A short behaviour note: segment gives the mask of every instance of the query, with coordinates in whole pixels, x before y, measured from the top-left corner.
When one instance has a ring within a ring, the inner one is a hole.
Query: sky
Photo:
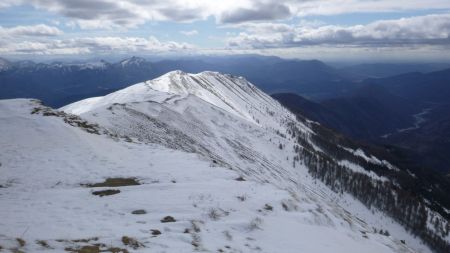
[[[62,0],[1,0],[0,5],[0,56],[37,58],[42,57],[86,57],[116,55],[159,56],[257,54],[278,56],[286,58],[336,60],[342,59],[411,60],[450,61],[450,0],[260,0]]]

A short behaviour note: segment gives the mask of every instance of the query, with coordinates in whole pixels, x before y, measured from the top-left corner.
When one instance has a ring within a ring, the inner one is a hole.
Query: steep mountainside
[[[319,136],[325,136],[329,139],[337,139],[348,146],[359,147],[381,158],[388,160],[399,168],[414,174],[416,177],[402,177],[402,186],[407,186],[413,191],[445,206],[449,206],[450,200],[447,193],[450,189],[450,178],[445,176],[448,166],[447,154],[449,149],[447,142],[448,123],[449,119],[445,113],[449,109],[435,110],[426,115],[427,120],[418,127],[412,127],[391,135],[370,141],[359,139],[357,133],[364,131],[370,132],[372,128],[377,126],[376,117],[370,120],[374,125],[357,123],[363,118],[356,111],[348,116],[348,122],[336,112],[334,107],[327,107],[323,104],[314,103],[294,94],[276,94],[272,96],[300,117],[309,119],[319,122],[314,124],[315,132],[320,132]],[[380,121],[388,120],[393,113],[386,110],[386,116],[378,117]],[[362,106],[358,109],[362,111],[369,116],[371,111],[364,112],[367,108]],[[354,129],[355,133],[346,130],[360,127],[359,132]],[[394,113],[399,110],[392,110]]]
[[[193,74],[174,71],[153,80],[137,84],[102,97],[89,98],[54,111],[31,100],[6,100],[0,102],[0,130],[2,172],[0,194],[1,216],[0,243],[2,247],[35,252],[48,247],[76,252],[88,248],[114,252],[137,251],[193,252],[197,250],[227,252],[325,252],[331,249],[336,252],[431,252],[422,240],[440,253],[448,250],[448,221],[444,212],[433,207],[439,205],[402,186],[402,178],[412,176],[350,144],[330,138],[311,121],[297,117],[243,78],[212,72]]]
[[[333,109],[335,108],[328,108],[320,103],[309,100],[299,95],[292,93],[278,93],[270,95],[284,106],[295,113],[298,113],[313,121],[319,122],[323,125],[327,127],[332,128],[346,134],[347,130],[346,127],[348,126],[339,116]]]

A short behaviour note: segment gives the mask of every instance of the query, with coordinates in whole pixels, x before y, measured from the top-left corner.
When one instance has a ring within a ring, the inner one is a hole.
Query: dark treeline
[[[413,191],[408,187],[403,187],[399,181],[406,182],[408,177],[413,177],[401,170],[387,168],[383,163],[374,163],[343,148],[348,146],[344,138],[328,135],[333,134],[324,130],[324,135],[307,135],[298,129],[295,125],[291,125],[289,134],[296,139],[298,144],[294,147],[296,154],[294,162],[304,162],[311,176],[323,182],[335,192],[345,192],[352,195],[370,209],[374,208],[384,212],[401,224],[414,235],[419,237],[433,249],[437,252],[442,253],[450,252],[450,245],[444,238],[449,234],[450,226],[447,218],[428,211],[430,207],[421,195]],[[339,160],[347,160],[388,179],[389,180],[377,180],[364,173],[359,173],[338,164]],[[318,152],[314,149],[313,144],[325,152]],[[433,226],[431,230],[428,225]]]

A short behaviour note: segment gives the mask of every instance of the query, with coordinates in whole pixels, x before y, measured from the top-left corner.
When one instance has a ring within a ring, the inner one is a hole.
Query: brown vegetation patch
[[[146,210],[142,209],[138,209],[140,210],[135,210],[130,213],[137,215],[142,215],[147,213]]]
[[[104,182],[91,184],[85,184],[82,186],[91,187],[116,187],[131,186],[140,185],[136,178],[106,178]]]
[[[153,233],[150,233],[154,236],[160,235],[161,234],[160,230],[156,229],[152,229],[151,232]]]
[[[26,241],[24,239],[20,238],[16,238],[16,240],[18,243],[20,247],[24,247],[26,245]]]
[[[48,241],[42,240],[37,240],[36,243],[41,246],[47,249],[51,249],[50,245],[46,242]]]
[[[167,216],[162,219],[161,220],[162,223],[175,222],[176,222],[175,218],[174,218],[171,216]]]
[[[92,192],[93,195],[100,196],[100,197],[112,195],[120,193],[120,190],[114,189],[106,189],[108,190],[104,190],[96,191]]]
[[[132,247],[130,248],[137,249],[145,246],[142,243],[135,239],[131,237],[125,236],[123,236],[122,239],[122,243],[127,246]]]

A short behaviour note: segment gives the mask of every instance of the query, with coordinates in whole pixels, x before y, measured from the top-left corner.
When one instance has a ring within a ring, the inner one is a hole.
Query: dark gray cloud
[[[180,22],[191,21],[204,18],[204,5],[194,4],[190,1],[183,5],[183,1],[175,0],[3,0],[7,2],[0,5],[0,7],[24,4],[32,5],[39,9],[54,12],[71,19],[72,24],[76,24],[83,28],[108,28],[116,26],[123,27],[134,27],[149,21],[157,21],[166,20]]]
[[[130,18],[137,14],[129,9],[123,8],[118,5],[117,2],[113,2],[98,0],[94,1],[90,0],[77,0],[75,1],[60,1],[61,7],[61,13],[65,16],[73,18],[86,19],[90,20],[100,18],[102,17],[113,20],[119,19]]]
[[[179,22],[190,21],[201,18],[202,9],[198,8],[191,8],[179,9],[175,9],[172,7],[170,8],[162,8],[158,10],[167,20],[170,20]]]
[[[274,3],[256,3],[250,8],[240,8],[230,11],[224,12],[221,17],[221,23],[238,23],[250,21],[275,20],[280,19],[284,19],[290,17],[291,15],[290,9],[286,6],[282,4]]]
[[[130,5],[123,4],[123,1],[99,0],[75,0],[77,1],[69,0],[32,0],[28,2],[39,8],[56,12],[64,16],[77,20],[89,21],[94,28],[96,26],[92,23],[98,20],[97,24],[124,26],[134,26],[143,23],[142,16],[138,9]]]
[[[348,0],[227,0],[223,1],[203,0],[1,0],[0,8],[17,5],[31,5],[39,9],[56,13],[63,16],[71,18],[71,22],[83,28],[110,28],[115,26],[128,27],[134,27],[146,22],[161,21],[187,22],[211,17],[215,17],[218,22],[233,24],[252,21],[268,21],[284,19],[296,16],[301,17],[315,15],[333,15],[358,12],[373,13],[392,11],[425,10],[425,9],[442,10],[450,10],[450,0],[444,0]]]

